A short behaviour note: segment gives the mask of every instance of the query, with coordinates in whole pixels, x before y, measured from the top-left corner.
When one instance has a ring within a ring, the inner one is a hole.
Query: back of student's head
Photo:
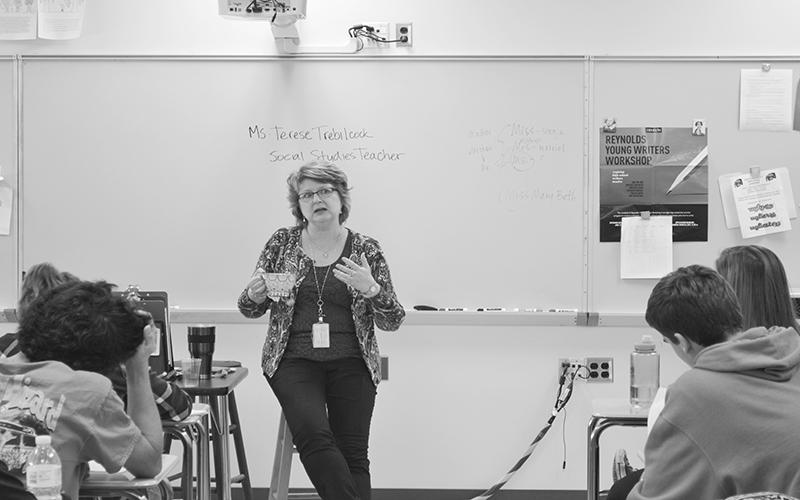
[[[674,333],[678,333],[702,346],[708,346],[725,341],[730,335],[742,330],[742,315],[735,293],[728,283],[719,273],[705,266],[693,265],[677,269],[661,279],[653,289],[647,304],[646,319],[647,323],[675,343]]]
[[[716,267],[720,274],[731,284],[741,304],[744,328],[780,326],[797,328],[787,277],[783,266],[777,255],[767,248],[755,245],[733,246],[722,251],[716,262]]]
[[[78,278],[71,274],[66,272],[62,272],[49,263],[42,263],[31,266],[25,274],[21,288],[17,309],[17,319],[22,318],[31,302],[44,292],[64,283],[78,280]]]
[[[30,361],[57,360],[75,369],[104,373],[131,357],[143,340],[143,329],[149,320],[144,316],[136,313],[132,305],[125,299],[111,293],[113,285],[103,282],[76,281],[59,285],[43,293],[29,305],[28,309],[21,319],[18,334],[20,349]]]

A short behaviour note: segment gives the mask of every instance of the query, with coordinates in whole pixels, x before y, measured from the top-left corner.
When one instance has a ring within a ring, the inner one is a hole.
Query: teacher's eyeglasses
[[[325,199],[330,197],[336,190],[330,187],[319,188],[317,191],[307,191],[303,192],[298,195],[300,201],[305,202],[309,202],[313,199],[316,194],[321,199]]]

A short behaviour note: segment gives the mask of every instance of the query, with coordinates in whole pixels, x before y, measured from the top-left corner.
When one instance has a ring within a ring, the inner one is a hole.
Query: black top
[[[319,361],[338,359],[349,357],[361,357],[360,349],[357,341],[352,311],[352,296],[346,285],[333,275],[333,268],[337,262],[341,262],[342,256],[349,256],[352,251],[352,235],[349,230],[342,253],[337,261],[329,266],[315,267],[316,275],[313,271],[308,273],[298,288],[289,338],[284,357],[309,359]],[[313,324],[319,322],[318,305],[318,288],[322,292],[323,308],[323,321],[329,325],[330,337],[330,348],[313,348],[311,331]]]

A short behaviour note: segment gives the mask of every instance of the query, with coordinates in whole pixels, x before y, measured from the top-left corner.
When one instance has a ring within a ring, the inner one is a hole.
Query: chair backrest
[[[798,500],[797,498],[780,493],[776,492],[757,492],[753,493],[750,493],[728,497],[724,500]]]

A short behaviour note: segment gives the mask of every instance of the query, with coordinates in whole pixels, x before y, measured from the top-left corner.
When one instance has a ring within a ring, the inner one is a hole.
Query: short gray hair
[[[348,179],[345,173],[332,162],[322,161],[314,161],[303,165],[296,171],[289,175],[287,182],[289,190],[288,199],[292,213],[298,225],[303,225],[307,223],[302,214],[299,204],[299,186],[302,181],[307,180],[330,183],[340,196],[342,208],[338,223],[343,224],[347,219],[350,213],[351,203],[349,192]]]

